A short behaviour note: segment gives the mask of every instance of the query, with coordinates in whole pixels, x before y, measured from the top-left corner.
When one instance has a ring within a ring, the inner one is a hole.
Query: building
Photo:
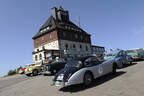
[[[100,46],[96,46],[92,45],[92,54],[94,54],[99,57],[103,57],[105,52],[105,48]]]
[[[52,14],[48,19],[41,27],[36,35],[32,38],[34,41],[34,50],[32,53],[32,55],[34,63],[39,63],[43,61],[50,59],[48,58],[63,57],[75,57],[80,56],[87,55],[91,54],[91,35],[86,32],[81,28],[74,24],[69,18],[69,13],[66,9],[65,11],[61,6],[59,8],[55,8],[57,7],[52,8]]]

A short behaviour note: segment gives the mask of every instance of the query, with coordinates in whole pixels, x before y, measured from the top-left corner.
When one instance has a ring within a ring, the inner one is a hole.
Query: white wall
[[[42,45],[37,48],[34,49],[34,50],[36,53],[38,48],[40,50],[38,51],[42,50],[43,47],[43,45],[45,49],[52,50],[59,50],[59,44],[58,40],[54,40],[56,41],[49,42]],[[39,51],[38,53],[32,55],[33,61],[34,63],[38,63],[42,61],[43,59],[44,61],[44,51],[40,52]],[[35,55],[37,55],[38,56],[38,60],[36,62],[35,59]],[[41,53],[42,55],[42,60],[39,59],[39,56]]]
[[[58,40],[54,40],[56,41],[49,42],[42,45],[37,48],[34,49],[34,51],[37,51],[37,49],[42,50],[43,45],[45,48],[46,49],[52,50],[51,49],[55,50],[59,50],[59,45]]]

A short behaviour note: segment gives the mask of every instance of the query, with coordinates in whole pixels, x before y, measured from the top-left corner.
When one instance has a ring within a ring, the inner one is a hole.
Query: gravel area
[[[94,81],[90,87],[85,87],[81,85],[70,86],[68,87],[63,88],[54,86],[51,86],[53,76],[41,76],[31,77],[27,77],[23,75],[19,75],[11,77],[0,78],[0,96],[143,96],[144,92],[144,75],[143,77],[144,71],[144,61],[140,61],[142,62],[137,62],[132,65],[126,67],[118,70],[116,75],[113,76],[109,74],[109,75],[104,76],[95,80]]]

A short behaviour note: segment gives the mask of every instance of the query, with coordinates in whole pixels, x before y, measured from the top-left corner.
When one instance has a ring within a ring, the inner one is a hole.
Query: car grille
[[[42,73],[43,72],[48,71],[49,67],[47,66],[43,66],[43,68],[41,68]]]

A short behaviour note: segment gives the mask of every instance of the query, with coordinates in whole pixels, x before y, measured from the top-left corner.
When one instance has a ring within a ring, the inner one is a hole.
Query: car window
[[[100,64],[100,61],[95,57],[91,57],[87,59],[86,59],[84,63],[85,66],[89,67],[90,66],[94,66]]]
[[[92,62],[91,58],[87,58],[84,62],[84,66],[86,66],[87,67],[92,66]]]
[[[93,57],[91,58],[93,66],[96,65],[100,64],[100,61],[95,57]]]

